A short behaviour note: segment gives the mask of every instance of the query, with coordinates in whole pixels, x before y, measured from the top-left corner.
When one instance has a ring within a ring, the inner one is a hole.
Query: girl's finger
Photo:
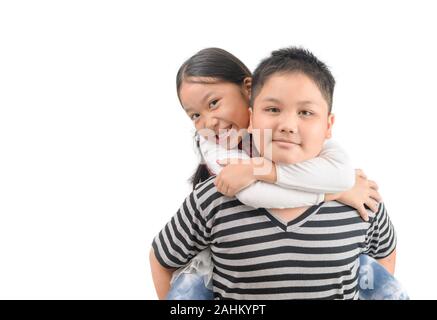
[[[228,185],[224,185],[223,188],[223,192],[224,190],[223,194],[227,196],[228,196],[229,192],[229,186]]]
[[[375,181],[369,180],[368,183],[369,181],[369,185],[372,189],[376,190],[380,189],[379,188]]]
[[[364,206],[365,205],[361,205],[357,210],[361,217],[364,221],[369,221],[368,213]]]
[[[367,177],[364,172],[360,169],[356,169],[356,174],[361,177],[365,179],[367,179]]]
[[[231,163],[231,159],[220,159],[216,161],[219,165],[225,166]]]
[[[378,202],[382,202],[382,198],[379,193],[375,189],[371,189],[370,193],[369,194],[370,198],[371,198]]]
[[[370,198],[366,201],[365,205],[366,204],[370,209],[370,210],[374,212],[375,214],[378,210],[379,204],[374,200]]]
[[[216,186],[217,189],[221,194],[223,190],[223,181],[221,179],[217,179],[216,182],[217,183]]]

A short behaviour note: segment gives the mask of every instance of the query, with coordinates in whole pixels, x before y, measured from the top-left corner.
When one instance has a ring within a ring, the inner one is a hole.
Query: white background
[[[336,118],[334,136],[350,154],[356,165],[377,181],[398,234],[397,275],[414,299],[436,299],[435,252],[437,221],[435,205],[437,101],[436,94],[437,58],[435,6],[432,1],[222,1],[1,1],[0,6],[0,298],[41,299],[156,299],[147,262],[152,238],[177,210],[190,189],[187,180],[196,166],[191,124],[178,103],[175,88],[175,75],[181,63],[200,49],[211,46],[221,47],[241,58],[251,70],[274,49],[291,45],[301,45],[311,50],[330,66],[337,81],[334,103]]]

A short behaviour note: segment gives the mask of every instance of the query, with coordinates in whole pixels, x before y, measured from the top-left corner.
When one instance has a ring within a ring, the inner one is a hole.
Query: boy
[[[214,183],[216,178],[212,177],[199,185],[187,198],[178,212],[154,240],[151,255],[152,272],[159,297],[165,297],[173,269],[184,265],[196,254],[206,247],[211,246],[214,269],[213,277],[214,295],[216,299],[358,299],[359,254],[364,253],[378,259],[390,272],[394,271],[396,239],[395,233],[383,203],[376,214],[369,211],[370,221],[362,221],[356,210],[334,201],[325,202],[315,206],[289,209],[255,209],[244,205],[236,199],[220,193]],[[335,81],[327,67],[309,52],[301,49],[291,48],[276,51],[259,65],[254,73],[252,87],[252,109],[250,129],[253,133],[255,145],[262,157],[270,155],[274,163],[298,163],[315,157],[319,154],[326,139],[330,138],[334,117],[331,113],[333,91]],[[217,187],[225,193],[223,180]]]

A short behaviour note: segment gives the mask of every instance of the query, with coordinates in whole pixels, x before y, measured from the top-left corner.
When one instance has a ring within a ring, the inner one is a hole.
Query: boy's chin
[[[275,153],[273,153],[271,159],[270,160],[276,163],[281,164],[295,164],[311,159],[311,157],[307,157],[304,155],[300,154],[296,154],[294,155],[289,153],[287,154],[279,153],[275,155]]]
[[[295,159],[293,158],[294,159],[279,157],[275,159],[272,159],[270,160],[278,164],[286,164],[284,165],[290,164],[288,165],[296,164],[300,162],[303,162],[304,160]],[[275,158],[274,156],[273,158]]]

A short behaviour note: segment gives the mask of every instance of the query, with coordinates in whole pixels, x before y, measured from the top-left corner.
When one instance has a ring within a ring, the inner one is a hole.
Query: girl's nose
[[[207,117],[205,121],[205,128],[210,129],[215,131],[216,128],[218,124],[218,120],[214,117]]]

